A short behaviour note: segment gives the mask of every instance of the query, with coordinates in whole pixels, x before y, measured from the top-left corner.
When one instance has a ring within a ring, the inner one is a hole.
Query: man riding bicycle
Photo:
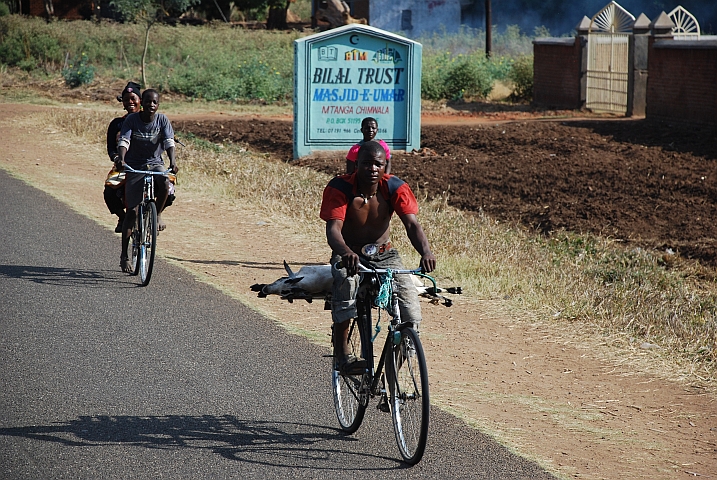
[[[404,269],[400,256],[389,240],[390,220],[394,211],[402,221],[412,245],[421,256],[420,266],[427,274],[435,269],[436,259],[430,249],[429,243],[417,219],[418,207],[415,197],[408,185],[397,177],[385,174],[386,158],[385,150],[378,142],[370,141],[363,144],[358,153],[356,172],[332,179],[324,190],[320,216],[326,223],[327,242],[332,249],[332,316],[334,323],[334,354],[340,370],[360,368],[366,364],[365,360],[351,356],[347,340],[349,319],[356,317],[356,296],[359,284],[358,261],[369,267],[379,268]],[[417,332],[421,319],[421,310],[416,290],[409,275],[399,275],[394,278],[398,286],[399,306],[402,320],[413,323]],[[336,269],[335,264],[341,260],[346,269]]]
[[[129,114],[123,123],[118,144],[119,157],[116,162],[119,171],[127,165],[137,170],[165,171],[164,162],[161,155],[166,150],[170,164],[169,169],[176,174],[178,169],[176,164],[174,134],[171,124],[166,116],[157,112],[159,105],[159,93],[152,88],[142,92],[142,112]],[[137,213],[137,207],[143,200],[143,189],[144,175],[127,172],[125,188],[125,202],[127,210],[122,229],[121,269],[129,274],[132,270],[128,256],[128,246]],[[170,187],[170,183],[167,177],[154,178],[154,190],[156,199],[158,231],[163,231],[166,227],[161,218],[161,212],[165,209]]]

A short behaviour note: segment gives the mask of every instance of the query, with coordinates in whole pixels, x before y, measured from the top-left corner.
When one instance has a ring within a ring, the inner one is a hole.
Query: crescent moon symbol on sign
[[[351,35],[350,39],[350,43],[354,45],[357,45],[359,40],[359,36],[354,34],[355,35]]]

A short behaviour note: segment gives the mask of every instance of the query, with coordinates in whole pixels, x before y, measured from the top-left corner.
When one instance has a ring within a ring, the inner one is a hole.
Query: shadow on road
[[[73,286],[98,287],[107,288],[108,284],[112,283],[114,287],[118,285],[121,286],[132,287],[137,286],[133,282],[113,274],[108,275],[105,271],[71,269],[67,268],[33,266],[23,265],[8,265],[0,264],[0,277],[20,279],[28,280],[36,283],[63,286]]]
[[[348,453],[338,442],[359,442],[354,438],[347,436],[337,429],[319,425],[284,422],[246,421],[231,415],[218,416],[208,415],[198,416],[170,415],[166,416],[82,416],[73,420],[46,425],[5,428],[0,428],[0,436],[21,437],[34,440],[59,443],[71,447],[98,447],[115,445],[130,446],[154,449],[190,449],[209,450],[231,460],[281,467],[321,469],[324,461],[326,470],[341,470],[345,466],[334,462],[336,454],[375,458],[395,462],[397,469],[404,466],[398,459],[353,451]],[[373,470],[367,466],[364,470]]]
[[[272,262],[259,262],[243,261],[221,260],[188,259],[171,256],[167,256],[166,258],[182,263],[188,263],[210,265],[242,266],[243,267],[264,270],[274,270],[285,271],[284,263]],[[313,265],[323,265],[325,264],[311,262],[307,263],[299,259],[292,261],[286,261],[290,265],[296,265],[298,270],[299,266]]]

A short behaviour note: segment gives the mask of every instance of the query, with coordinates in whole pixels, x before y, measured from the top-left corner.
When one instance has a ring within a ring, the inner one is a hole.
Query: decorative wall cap
[[[585,34],[589,31],[591,22],[590,18],[586,16],[584,16],[582,20],[577,24],[575,28],[579,35],[580,34]]]
[[[633,27],[633,33],[646,33],[650,31],[651,25],[651,20],[643,13],[641,13],[636,20]]]
[[[654,35],[664,35],[668,34],[671,35],[672,30],[675,26],[675,25],[667,14],[663,10],[656,20],[652,22],[650,26],[652,30]]]

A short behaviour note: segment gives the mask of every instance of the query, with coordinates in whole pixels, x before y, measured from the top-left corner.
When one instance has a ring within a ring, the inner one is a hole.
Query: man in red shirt
[[[340,260],[346,269],[331,268],[334,280],[332,292],[332,315],[334,323],[334,353],[341,369],[359,367],[354,362],[366,362],[362,359],[352,359],[348,357],[350,351],[347,344],[348,320],[356,316],[356,296],[359,278],[357,274],[359,259],[363,264],[377,268],[404,269],[398,251],[392,248],[389,236],[390,221],[393,213],[397,214],[403,223],[412,245],[421,256],[420,265],[427,274],[435,269],[436,259],[430,249],[429,243],[417,219],[418,207],[415,197],[408,185],[397,177],[385,174],[386,158],[385,150],[378,142],[370,141],[363,144],[358,153],[356,173],[333,178],[324,190],[320,215],[326,222],[327,241],[332,250],[332,267]],[[420,306],[416,290],[409,275],[397,275],[396,279],[402,320],[413,322],[417,331],[421,320]]]

